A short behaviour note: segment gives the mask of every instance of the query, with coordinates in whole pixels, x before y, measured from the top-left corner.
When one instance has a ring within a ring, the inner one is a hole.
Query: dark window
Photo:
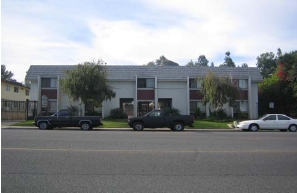
[[[29,90],[26,90],[25,93],[28,97],[29,95]]]
[[[291,119],[287,117],[282,115],[278,115],[278,120],[289,120]]]
[[[19,89],[18,87],[14,87],[14,92],[17,93],[18,93]]]
[[[267,117],[263,120],[276,120],[276,115],[271,115]]]
[[[41,87],[44,88],[56,88],[57,86],[57,79],[55,78],[42,78],[41,81]]]
[[[139,78],[138,80],[137,78],[137,87],[140,88],[154,88],[155,86],[155,79],[153,78],[146,78],[148,79],[143,78]]]

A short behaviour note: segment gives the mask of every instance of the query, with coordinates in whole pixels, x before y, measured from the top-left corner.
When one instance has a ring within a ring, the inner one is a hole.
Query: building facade
[[[26,105],[26,100],[30,100],[30,87],[28,87],[18,82],[5,80],[1,80],[1,120],[10,120],[17,119],[21,120],[25,119]]]
[[[248,118],[258,118],[258,83],[262,81],[262,76],[257,68],[250,68],[208,67],[192,67],[180,66],[172,67],[150,66],[106,66],[108,75],[107,78],[108,84],[116,93],[116,97],[110,101],[104,101],[101,108],[94,109],[101,113],[103,118],[109,116],[111,110],[117,108],[121,108],[127,115],[138,116],[145,114],[154,109],[162,109],[168,107],[179,109],[181,114],[193,114],[197,108],[208,117],[209,113],[209,106],[202,103],[203,96],[201,92],[202,86],[202,79],[210,70],[219,76],[226,76],[230,77],[240,93],[239,97],[236,99],[237,103],[236,107],[229,107],[228,104],[224,105],[224,109],[229,116],[233,117],[238,113],[246,114]],[[78,102],[71,102],[63,92],[58,80],[65,78],[65,71],[75,68],[75,65],[31,65],[27,73],[26,80],[31,81],[31,100],[35,100],[39,101],[39,106],[38,113],[46,111],[52,113],[61,109],[66,108],[70,105],[79,106]],[[90,111],[94,110],[93,104],[82,104],[82,113],[86,114]]]

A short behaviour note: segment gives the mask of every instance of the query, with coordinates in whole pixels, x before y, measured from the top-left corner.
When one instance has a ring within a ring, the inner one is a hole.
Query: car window
[[[278,115],[278,120],[289,120],[291,119],[287,117],[282,115]]]
[[[60,111],[58,114],[58,116],[68,116],[69,115],[68,111]]]
[[[267,121],[276,120],[276,115],[271,115],[267,117],[263,120],[269,120]]]
[[[155,112],[151,112],[149,115],[149,117],[160,117],[161,116],[161,112],[159,111],[153,111]]]

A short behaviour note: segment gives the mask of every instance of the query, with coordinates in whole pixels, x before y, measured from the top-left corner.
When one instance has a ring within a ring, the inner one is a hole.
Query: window
[[[6,85],[6,91],[10,91],[10,85]]]
[[[41,81],[41,87],[44,88],[56,88],[57,86],[57,79],[55,78],[42,78]]]
[[[206,107],[203,103],[202,101],[190,101],[190,111],[191,113],[195,113],[196,109],[199,108],[201,112],[206,112]]]
[[[248,80],[239,80],[239,88],[242,89],[247,89],[248,85]]]
[[[267,117],[263,120],[276,120],[276,115],[271,115]]]
[[[287,117],[282,115],[278,115],[278,120],[289,120],[291,119]]]
[[[146,78],[148,79],[143,78],[139,78],[138,80],[137,78],[137,87],[140,88],[154,88],[155,86],[155,79],[153,78]]]
[[[197,88],[197,86],[196,79],[190,79],[190,88]]]
[[[190,88],[201,89],[202,89],[202,85],[203,81],[202,79],[197,79],[191,78],[190,81],[190,86],[189,84]]]
[[[26,90],[25,93],[26,96],[29,96],[29,90]]]
[[[237,101],[234,108],[236,113],[236,111],[243,112],[248,112],[248,101]]]
[[[18,93],[19,89],[18,87],[14,87],[14,92],[17,93]]]
[[[132,116],[134,115],[134,102],[133,98],[121,98],[120,101],[120,108],[127,114],[125,115]]]

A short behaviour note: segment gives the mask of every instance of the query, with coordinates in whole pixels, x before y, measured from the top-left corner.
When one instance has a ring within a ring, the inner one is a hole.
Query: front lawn
[[[230,122],[217,122],[202,120],[195,120],[194,125],[194,127],[187,127],[185,128],[200,129],[230,129],[227,125],[232,123]],[[127,120],[111,120],[105,119],[107,120],[103,120],[103,123],[104,125],[100,127],[102,128],[129,128],[128,123],[127,125]],[[14,126],[34,126],[33,123],[35,121],[30,120],[29,121],[25,121],[14,124]]]

